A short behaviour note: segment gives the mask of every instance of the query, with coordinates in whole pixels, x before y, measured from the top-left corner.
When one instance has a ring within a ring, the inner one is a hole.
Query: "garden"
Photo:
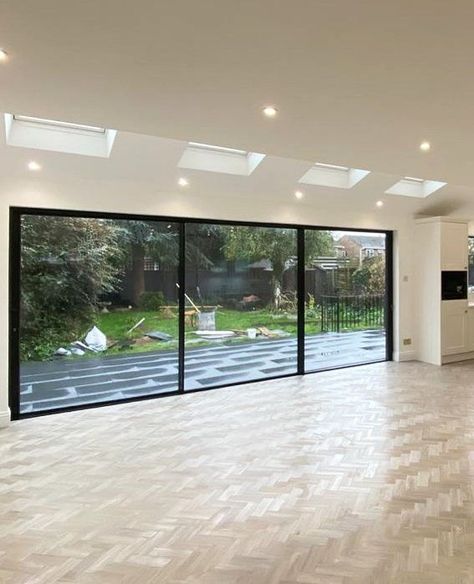
[[[109,355],[174,350],[178,348],[177,261],[179,245],[179,230],[176,224],[157,221],[141,221],[24,214],[22,218],[21,243],[20,356],[22,361],[41,361],[59,358],[96,356],[99,351],[87,342],[88,334],[102,335],[101,353]],[[295,271],[296,235],[295,229],[198,224],[187,227],[186,250],[186,274],[192,284],[186,290],[185,341],[187,349],[219,343],[234,344],[295,337],[297,330],[296,300],[291,273]],[[346,291],[343,313],[337,308],[338,327],[342,321],[342,332],[380,326],[383,305],[361,310],[360,304],[346,299],[376,294],[383,277],[383,263],[380,258],[370,258],[362,267],[351,273],[351,289]],[[334,315],[334,308],[324,311],[324,297],[306,292],[305,333],[311,335],[326,331],[328,315]],[[306,236],[305,262],[310,266],[316,257],[334,255],[333,238],[329,232],[315,230]],[[203,331],[201,314],[212,312],[212,325]],[[156,279],[152,290],[147,289],[151,276]],[[147,272],[147,261],[155,272]],[[234,282],[232,290],[228,290],[229,282]],[[163,274],[169,275],[167,286]]]

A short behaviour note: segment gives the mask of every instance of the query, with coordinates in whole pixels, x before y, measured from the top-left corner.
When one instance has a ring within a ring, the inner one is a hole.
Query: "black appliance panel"
[[[454,300],[467,299],[467,271],[442,271],[441,280],[441,292],[442,300]]]

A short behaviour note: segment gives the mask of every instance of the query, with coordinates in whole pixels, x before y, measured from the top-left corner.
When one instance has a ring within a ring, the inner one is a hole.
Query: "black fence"
[[[348,330],[362,328],[376,328],[384,326],[384,301],[385,297],[382,295],[329,295],[321,296],[321,332],[340,332],[344,330]]]

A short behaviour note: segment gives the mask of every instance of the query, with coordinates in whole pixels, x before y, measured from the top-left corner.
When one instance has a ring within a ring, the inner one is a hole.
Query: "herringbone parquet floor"
[[[0,433],[0,582],[18,584],[158,584],[344,584],[349,583],[474,584],[474,363],[441,367],[412,363],[384,363],[367,366],[202,393],[20,421]]]

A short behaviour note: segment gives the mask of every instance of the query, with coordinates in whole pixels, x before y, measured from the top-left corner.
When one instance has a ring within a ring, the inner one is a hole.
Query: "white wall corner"
[[[417,360],[417,356],[416,351],[412,350],[408,351],[395,351],[393,354],[393,360],[397,362],[413,361]]]
[[[0,428],[4,428],[10,425],[11,417],[10,410],[8,409],[4,411],[0,411]]]

